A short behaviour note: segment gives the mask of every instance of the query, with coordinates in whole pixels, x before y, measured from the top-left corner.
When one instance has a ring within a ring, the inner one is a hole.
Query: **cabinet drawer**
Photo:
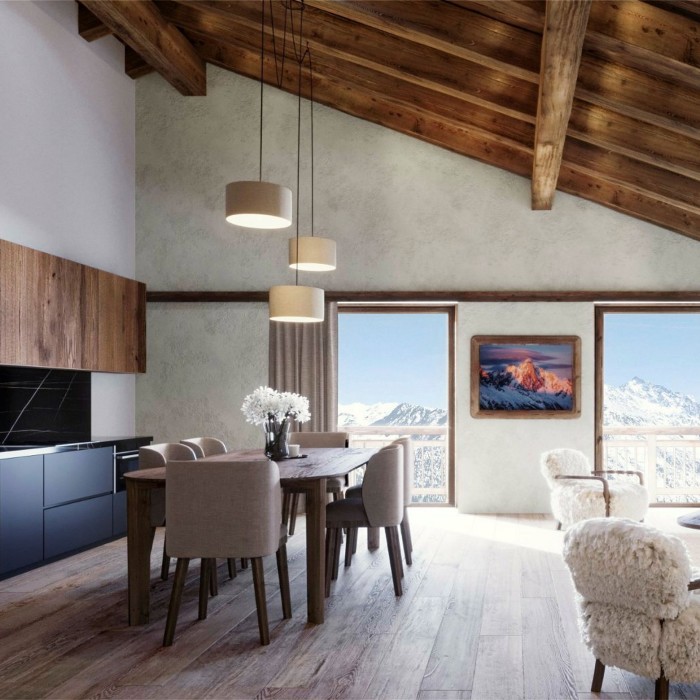
[[[55,507],[44,510],[44,558],[48,558],[108,539],[112,536],[112,494]]]
[[[44,506],[46,507],[112,492],[113,488],[113,447],[105,447],[93,449],[44,455]]]

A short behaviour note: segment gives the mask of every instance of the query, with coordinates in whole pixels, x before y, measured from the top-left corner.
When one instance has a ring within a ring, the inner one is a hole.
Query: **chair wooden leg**
[[[256,604],[259,629],[260,641],[262,645],[268,645],[270,640],[269,637],[269,632],[265,590],[263,561],[262,557],[256,557],[251,559],[252,570]]]
[[[187,558],[177,558],[176,570],[169,605],[163,642],[163,646],[171,646],[173,642],[186,577],[190,560]]]
[[[332,573],[332,579],[337,581],[339,569],[340,552],[342,541],[342,528],[336,528],[334,531],[336,539],[333,552]]]
[[[395,593],[396,596],[402,596],[401,571],[401,557],[399,539],[397,526],[385,527],[386,539]]]
[[[229,578],[234,579],[237,575],[236,564],[234,558],[229,558],[227,559]]]
[[[166,581],[168,578],[171,558],[166,554],[167,540],[167,534],[165,539],[164,537],[164,543],[162,560],[161,567],[161,572],[160,576],[162,580]]]
[[[210,559],[202,559],[201,563],[199,591],[199,599],[198,620],[204,620],[207,616],[208,596],[210,587],[211,571]]]
[[[408,518],[407,508],[404,508],[404,517],[400,525],[401,536],[403,544],[404,558],[408,566],[412,565],[412,542],[410,528],[410,524]]]
[[[562,528],[562,523],[559,521],[557,521],[557,531],[560,531]]]
[[[209,559],[209,591],[211,596],[214,597],[218,595],[218,583],[217,570],[216,559]]]
[[[292,619],[291,597],[288,570],[286,543],[281,543],[276,554],[279,581],[282,605],[283,615],[284,619]]]
[[[292,495],[286,488],[283,492],[282,511],[282,523],[286,526],[288,526],[290,514]]]
[[[356,543],[358,528],[347,528],[347,533],[345,553],[345,561],[344,563],[345,567],[350,567],[351,565],[353,555],[356,547]]]
[[[655,685],[655,700],[668,700],[669,696],[669,681],[662,672],[661,676],[656,680]]]
[[[332,564],[335,555],[334,551],[337,539],[334,528],[327,528],[326,533],[325,562],[325,596],[330,597],[332,570]]]
[[[605,670],[605,665],[600,661],[596,658],[594,673],[591,688],[591,692],[597,693],[601,692],[602,686]]]
[[[241,568],[243,569],[247,569],[248,567],[248,559],[246,558],[241,558],[240,563],[241,561]]]
[[[354,532],[353,539],[352,552],[353,556],[355,554],[357,550],[358,534],[358,530],[356,527]]]
[[[288,531],[290,536],[294,534],[295,530],[296,522],[299,500],[299,493],[293,493],[292,495],[289,518],[289,529]]]

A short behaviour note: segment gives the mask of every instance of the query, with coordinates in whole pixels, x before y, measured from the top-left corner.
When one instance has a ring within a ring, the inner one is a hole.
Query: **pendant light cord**
[[[263,107],[264,103],[263,99],[264,77],[264,55],[265,33],[265,1],[263,0],[262,5],[261,30],[261,45],[260,68],[260,116],[259,139],[259,181],[262,182],[262,169],[263,147]]]
[[[299,267],[298,263],[299,259],[299,226],[300,212],[299,208],[300,194],[300,158],[301,136],[301,88],[302,66],[302,61],[300,60],[298,66],[298,104],[297,115],[298,119],[297,138],[297,175],[296,198],[296,247],[297,265],[295,271],[295,284],[298,285]]]
[[[308,55],[310,84],[310,126],[311,158],[311,190],[310,194],[311,210],[311,237],[314,237],[314,119],[313,121],[314,111],[313,82],[313,68],[310,49],[307,42],[306,54]]]

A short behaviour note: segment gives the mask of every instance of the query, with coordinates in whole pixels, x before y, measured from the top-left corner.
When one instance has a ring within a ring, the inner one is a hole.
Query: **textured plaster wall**
[[[531,212],[529,181],[321,106],[315,106],[315,233],[333,237],[338,243],[339,270],[322,275],[303,274],[300,281],[339,290],[597,289],[674,290],[697,289],[700,245],[692,240],[559,192],[552,212]],[[286,267],[286,241],[295,231],[258,232],[232,227],[224,221],[224,188],[228,181],[257,178],[259,84],[208,66],[208,97],[184,99],[154,74],[137,83],[137,276],[155,290],[265,290],[274,284],[293,283],[293,275]],[[457,473],[459,508],[471,511],[537,512],[548,510],[546,491],[538,475],[539,452],[557,445],[576,446],[593,453],[593,305],[582,304],[462,304],[459,310],[457,369]],[[237,412],[244,394],[266,380],[266,311],[250,305],[221,305],[216,313],[243,314],[239,331],[223,342],[216,333],[201,334],[202,315],[212,313],[203,305],[200,310],[174,305],[149,305],[149,373],[137,381],[138,427],[174,439],[188,433],[226,431],[248,444],[255,435],[245,431]],[[536,421],[472,420],[469,415],[469,340],[472,334],[511,333],[579,334],[584,341],[583,412],[578,420]],[[296,189],[296,99],[273,89],[265,89],[264,177]],[[201,407],[186,413],[177,402],[163,401],[174,381],[190,385],[194,375],[211,401],[230,402],[234,412],[226,414],[227,425],[208,423]],[[308,232],[307,145],[302,143],[301,233]],[[178,342],[163,343],[153,338],[155,332]],[[184,352],[188,342],[196,343],[197,354]]]
[[[0,236],[4,239],[132,278],[135,271],[135,133],[134,122],[135,87],[123,70],[124,47],[110,36],[89,44],[78,36],[76,2],[60,0],[53,2],[0,2],[0,74],[2,154],[0,161]],[[127,434],[134,431],[135,382],[133,376],[94,373],[93,377],[92,434],[108,435]]]

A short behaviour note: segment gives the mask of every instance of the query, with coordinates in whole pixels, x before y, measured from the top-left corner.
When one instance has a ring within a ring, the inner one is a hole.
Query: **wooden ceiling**
[[[343,0],[305,0],[304,39],[310,46],[314,67],[313,96],[317,102],[531,179],[533,209],[551,209],[556,188],[700,240],[700,0],[639,1],[635,0]],[[204,95],[207,62],[257,80],[260,76],[261,0],[210,1],[140,0],[80,0],[79,31],[89,41],[111,33],[126,45],[125,70],[133,79],[155,70],[184,95]],[[265,81],[297,94],[297,63],[290,56],[279,79],[276,75],[269,5],[266,1]],[[272,0],[278,57],[286,8],[281,0]],[[305,76],[301,92],[308,97],[310,81]]]

